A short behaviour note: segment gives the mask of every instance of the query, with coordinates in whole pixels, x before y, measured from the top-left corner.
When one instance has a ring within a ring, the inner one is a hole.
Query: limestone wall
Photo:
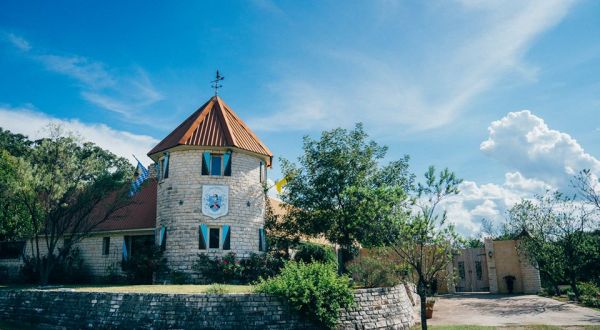
[[[207,253],[211,255],[222,255],[229,252],[234,252],[240,257],[246,257],[252,252],[259,252],[259,238],[258,230],[264,226],[265,201],[260,181],[259,166],[260,159],[251,155],[233,151],[232,156],[232,176],[201,176],[202,150],[191,150],[173,150],[170,154],[169,177],[159,181],[157,201],[157,227],[165,226],[167,230],[166,250],[165,255],[172,271],[190,271],[193,263],[197,258],[198,253]],[[229,213],[215,220],[202,214],[202,210],[202,185],[229,185]],[[210,250],[199,250],[199,227],[201,223],[210,226],[230,225],[230,233],[231,251],[225,251],[220,249]]]
[[[514,289],[514,293],[536,293],[540,291],[541,285],[539,271],[531,264],[526,255],[520,254],[518,250],[518,241],[512,240],[505,240],[497,241],[485,240],[486,255],[490,250],[492,253],[492,258],[488,258],[488,273],[490,277],[490,292],[495,293],[508,293],[506,282],[503,277],[510,275],[515,276]]]
[[[97,278],[105,276],[110,274],[111,270],[122,276],[121,263],[123,250],[122,249],[124,236],[149,235],[154,235],[154,230],[132,230],[130,231],[112,232],[96,233],[76,244],[73,248],[78,248],[80,252],[80,256],[92,275]],[[22,259],[2,259],[0,262],[0,268],[4,268],[8,278],[6,280],[0,273],[0,281],[5,280],[13,281],[18,279],[19,270],[23,264]],[[29,257],[32,256],[32,251],[36,249],[28,240],[25,247],[24,255]],[[102,250],[104,237],[110,237],[109,252],[106,256]],[[40,252],[43,256],[47,253],[47,249],[44,240],[40,238]]]
[[[56,291],[10,290],[0,290],[0,319],[20,323],[28,323],[45,328],[93,328],[106,329],[110,328],[153,329],[167,328],[190,329],[312,329],[318,328],[298,314],[285,302],[277,298],[261,294],[227,294],[223,295],[205,294],[135,294],[91,293]],[[356,307],[351,310],[341,312],[339,329],[409,329],[416,321],[413,307],[403,285],[392,288],[362,289],[355,292]]]

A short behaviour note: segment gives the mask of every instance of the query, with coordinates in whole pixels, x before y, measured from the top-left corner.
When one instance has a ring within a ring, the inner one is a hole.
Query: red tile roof
[[[250,129],[219,96],[214,96],[184,121],[173,131],[152,149],[148,154],[148,157],[165,150],[181,145],[216,147],[234,147],[268,157],[268,165],[270,166],[272,155],[271,151],[266,147]]]
[[[117,211],[112,217],[98,225],[93,231],[95,232],[140,229],[155,228],[156,222],[157,192],[157,181],[154,179],[148,179],[142,186],[140,190],[133,196],[133,203],[124,208]]]

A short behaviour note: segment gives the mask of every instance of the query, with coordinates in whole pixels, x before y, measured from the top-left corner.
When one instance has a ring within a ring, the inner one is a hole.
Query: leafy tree
[[[509,225],[514,233],[525,233],[521,237],[520,251],[526,254],[545,277],[549,280],[557,292],[559,284],[563,279],[567,279],[577,299],[580,294],[576,284],[582,277],[584,271],[594,259],[594,255],[597,248],[594,244],[593,236],[588,232],[598,226],[597,214],[579,200],[572,196],[566,196],[558,191],[539,196],[535,201],[525,200],[513,206],[509,212]]]
[[[5,130],[0,127],[0,150],[6,151],[13,156],[18,157],[25,157],[29,154],[30,148],[33,142],[31,141],[25,136],[21,134],[16,134],[12,133],[8,130]]]
[[[442,170],[437,176],[434,167],[430,166],[424,176],[425,180],[424,184],[419,183],[417,187],[412,210],[409,214],[398,213],[394,230],[388,230],[388,243],[393,251],[408,265],[416,277],[417,291],[421,300],[421,321],[422,329],[427,329],[426,309],[427,299],[427,292],[436,279],[439,273],[446,270],[447,265],[452,261],[453,254],[456,250],[457,244],[460,240],[452,224],[448,224],[445,210],[439,212],[438,208],[447,197],[455,195],[459,193],[458,185],[462,182],[455,174],[447,169]]]
[[[577,174],[571,181],[572,186],[578,190],[580,196],[586,201],[592,205],[598,210],[600,211],[600,180],[594,176],[590,169],[584,169]]]
[[[91,143],[82,143],[74,136],[64,134],[60,128],[49,126],[50,137],[36,141],[32,145],[25,164],[16,168],[20,171],[14,193],[16,202],[27,210],[26,215],[32,235],[33,249],[33,256],[40,275],[40,282],[45,285],[56,265],[62,264],[73,246],[89,235],[92,230],[112,216],[116,217],[115,212],[130,204],[131,200],[128,196],[127,184],[133,169],[126,159],[119,157]]]
[[[311,236],[323,236],[331,242],[339,244],[338,263],[339,272],[345,272],[345,262],[351,259],[358,243],[367,245],[375,243],[380,233],[385,230],[387,222],[391,221],[390,215],[398,203],[406,198],[405,191],[412,185],[414,178],[408,171],[408,156],[380,168],[378,162],[385,156],[387,148],[369,140],[361,124],[357,124],[353,130],[348,130],[339,128],[323,132],[319,141],[304,136],[303,154],[299,159],[299,166],[283,158],[282,163],[283,174],[287,177],[288,184],[282,198],[286,205],[287,214],[284,222],[290,224],[288,228],[295,228],[303,234]]]
[[[21,198],[21,178],[26,171],[28,166],[26,161],[12,155],[6,150],[0,150],[0,241],[15,240],[21,240],[25,238],[31,237],[34,232],[30,219],[29,211],[24,204],[20,202]]]

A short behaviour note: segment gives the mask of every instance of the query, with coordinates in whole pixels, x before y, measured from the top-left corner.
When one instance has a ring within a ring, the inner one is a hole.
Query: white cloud
[[[6,33],[6,37],[7,41],[13,45],[13,46],[22,51],[28,51],[32,48],[31,47],[28,41],[23,38],[11,33]]]
[[[447,16],[450,11],[464,22],[466,28],[458,29],[454,26],[440,26],[445,31],[432,31],[430,35],[421,36],[430,42],[421,44],[425,49],[410,50],[414,54],[424,54],[405,63],[396,55],[405,49],[401,43],[391,43],[386,52],[380,52],[378,46],[369,44],[360,46],[353,40],[348,45],[337,40],[316,45],[310,44],[305,46],[316,52],[320,60],[333,67],[341,68],[337,74],[321,78],[323,72],[314,72],[312,67],[305,68],[300,74],[290,75],[274,85],[286,87],[273,106],[278,111],[253,121],[263,130],[304,130],[308,128],[320,129],[324,125],[331,127],[359,121],[397,134],[399,126],[403,132],[431,129],[452,123],[476,97],[487,90],[503,76],[514,73],[528,81],[535,80],[536,69],[523,63],[522,57],[541,34],[558,23],[568,12],[573,1],[549,0],[545,1],[498,1],[484,2],[462,1],[462,8],[454,3],[431,6],[436,15]],[[378,26],[376,33],[391,33],[400,24],[398,20],[388,20],[389,26]],[[440,41],[439,34],[449,36]],[[364,20],[370,20],[366,11]],[[295,68],[298,64],[291,63],[290,67]],[[388,15],[395,10],[390,8]]]
[[[26,39],[13,34],[7,34],[7,40],[16,48],[21,51],[29,58],[41,64],[49,71],[69,77],[80,85],[80,93],[83,99],[99,107],[122,115],[125,119],[138,118],[140,113],[147,107],[163,99],[162,95],[154,86],[145,71],[139,67],[127,72],[119,72],[110,69],[103,63],[78,55],[65,55],[47,51],[41,52],[34,49]]]
[[[516,112],[510,112],[504,118],[493,122],[488,129],[489,133],[488,139],[481,143],[480,148],[484,153],[506,165],[510,170],[517,171],[530,178],[534,178],[548,182],[561,189],[567,189],[571,176],[583,169],[590,169],[595,173],[600,173],[600,161],[588,153],[568,134],[549,128],[542,118],[536,116],[527,110]]]
[[[449,221],[455,223],[458,230],[464,234],[472,234],[480,230],[481,219],[485,218],[495,223],[502,223],[505,219],[506,211],[524,198],[531,198],[536,194],[541,194],[552,187],[548,184],[538,180],[525,178],[520,172],[509,172],[505,174],[505,180],[503,184],[478,184],[473,181],[464,181],[460,186],[461,193],[446,200],[442,205],[447,211]]]
[[[147,165],[152,162],[145,154],[159,141],[149,136],[135,134],[125,131],[116,130],[103,124],[91,124],[83,123],[76,119],[58,119],[37,111],[31,106],[21,107],[17,108],[6,106],[0,106],[0,127],[10,130],[12,132],[26,135],[33,139],[39,138],[47,136],[44,130],[50,122],[56,123],[61,125],[64,129],[82,137],[86,141],[90,141],[105,149],[107,149],[118,155],[129,159],[133,165],[137,163],[132,155],[134,154],[143,162]]]

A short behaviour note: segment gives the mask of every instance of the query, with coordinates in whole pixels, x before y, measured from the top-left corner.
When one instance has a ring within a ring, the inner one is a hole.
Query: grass
[[[63,285],[59,286],[52,286],[44,290],[66,290],[78,292],[98,292],[121,293],[151,293],[174,294],[195,294],[211,292],[215,292],[216,285]],[[236,285],[218,284],[218,292],[229,293],[247,293],[252,292],[253,287],[249,285]],[[38,286],[0,286],[0,290],[5,289],[38,289]]]
[[[466,325],[454,325],[450,326],[436,325],[428,325],[428,329],[435,330],[502,330],[552,330],[571,329],[600,330],[600,326],[593,325],[581,326],[562,326],[540,325],[507,326],[488,326]],[[418,330],[422,327],[419,325],[412,327],[412,330]]]

